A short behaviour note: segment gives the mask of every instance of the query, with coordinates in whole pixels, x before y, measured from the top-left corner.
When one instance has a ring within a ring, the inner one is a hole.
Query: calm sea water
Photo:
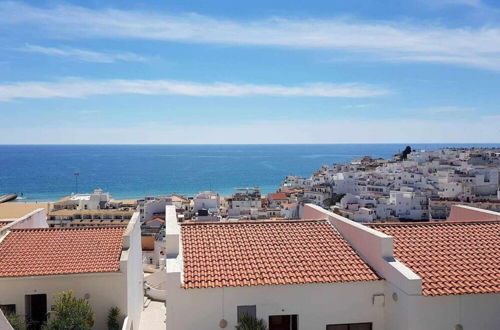
[[[285,176],[290,174],[308,176],[321,165],[349,161],[353,158],[367,155],[387,158],[405,148],[405,144],[338,144],[336,145],[75,145],[0,145],[0,193],[22,193],[25,199],[43,201],[57,199],[76,191],[74,172],[80,173],[78,180],[78,192],[89,192],[98,187],[110,192],[116,198],[139,198],[148,195],[157,195],[175,193],[191,195],[203,190],[214,190],[226,195],[232,194],[235,187],[260,186],[264,193],[276,190]],[[443,147],[486,146],[500,147],[500,144],[412,144],[414,149],[431,149]]]

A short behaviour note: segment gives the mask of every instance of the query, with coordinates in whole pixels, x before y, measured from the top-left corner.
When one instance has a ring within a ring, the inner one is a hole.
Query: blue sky
[[[38,1],[28,2],[0,2],[0,143],[335,143],[500,142],[500,4],[495,1],[461,0],[365,1],[215,1]]]

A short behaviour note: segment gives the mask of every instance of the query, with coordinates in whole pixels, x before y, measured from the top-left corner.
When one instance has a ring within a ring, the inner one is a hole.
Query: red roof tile
[[[278,192],[280,193],[271,193],[267,196],[273,200],[288,200],[288,198],[286,194],[282,192]]]
[[[0,228],[2,228],[2,227],[7,225],[12,222],[8,221],[0,221]]]
[[[184,263],[184,288],[201,288],[281,284],[325,283],[379,280],[378,276],[368,267],[327,221],[321,220],[312,221],[260,221],[209,223],[193,223],[181,225]]]
[[[155,223],[153,222],[161,223],[165,223],[165,219],[159,218],[153,218],[153,219],[146,221],[146,224]]]
[[[394,237],[394,255],[423,279],[423,295],[430,296],[456,294],[491,293],[500,293],[500,222],[489,222],[479,223],[475,222],[438,223],[384,224],[374,224],[369,226]]]
[[[45,275],[108,272],[114,272],[119,270],[119,261],[122,249],[122,238],[125,227],[84,227],[80,228],[56,228],[34,229],[17,229],[11,230],[0,244],[0,277],[34,276]]]

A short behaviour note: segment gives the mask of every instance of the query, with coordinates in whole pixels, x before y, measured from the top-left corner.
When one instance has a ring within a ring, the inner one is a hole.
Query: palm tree
[[[245,313],[240,317],[237,327],[236,325],[236,330],[268,330],[268,328],[266,322],[262,319],[257,319],[256,317],[249,315]]]

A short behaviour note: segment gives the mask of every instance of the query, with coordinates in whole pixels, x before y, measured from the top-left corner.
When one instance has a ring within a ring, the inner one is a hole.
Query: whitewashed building
[[[266,321],[270,330],[292,329],[297,330],[333,329],[412,330],[470,329],[481,330],[497,329],[500,322],[500,279],[498,275],[498,250],[494,248],[500,245],[500,219],[490,218],[480,221],[467,221],[478,216],[462,213],[463,222],[417,223],[393,223],[362,225],[308,203],[304,209],[304,221],[281,221],[181,224],[173,223],[166,237],[171,246],[167,261],[167,329],[233,329],[242,313],[248,313]]]
[[[227,205],[227,211],[228,217],[240,219],[257,219],[259,215],[259,212],[262,208],[262,202],[260,190],[257,188],[239,188],[239,192],[226,199]]]
[[[220,214],[220,209],[221,205],[220,201],[220,197],[218,193],[210,192],[211,191],[206,191],[198,194],[194,197],[193,202],[193,206],[194,220],[201,221],[219,221],[221,217]]]
[[[140,228],[139,214],[137,212],[127,226],[90,227],[74,228],[57,228],[35,227],[33,221],[29,224],[30,220],[0,225],[0,307],[25,317],[36,325],[42,325],[51,314],[55,294],[65,291],[72,290],[77,297],[87,299],[96,315],[94,329],[105,329],[108,312],[111,307],[118,307],[125,317],[122,321],[124,330],[138,329],[143,305],[143,279],[141,257]]]

